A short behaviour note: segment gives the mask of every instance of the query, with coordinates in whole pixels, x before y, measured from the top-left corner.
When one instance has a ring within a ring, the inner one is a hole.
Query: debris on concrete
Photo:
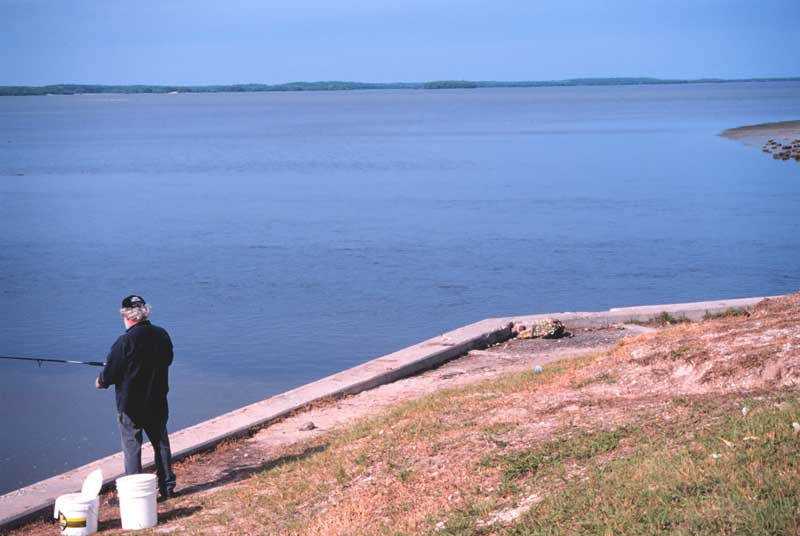
[[[541,338],[550,339],[556,339],[565,336],[566,331],[563,323],[557,319],[547,319],[527,327],[521,324],[515,324],[511,332],[516,334],[518,338],[523,339]]]

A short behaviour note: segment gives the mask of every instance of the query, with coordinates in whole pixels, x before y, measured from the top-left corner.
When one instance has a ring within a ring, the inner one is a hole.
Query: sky
[[[215,84],[334,80],[382,82],[445,80],[552,80],[581,77],[646,76],[665,78],[735,78],[800,76],[800,0],[360,0],[297,0],[293,2],[264,0],[0,0],[0,85],[42,85],[60,83],[145,84]]]

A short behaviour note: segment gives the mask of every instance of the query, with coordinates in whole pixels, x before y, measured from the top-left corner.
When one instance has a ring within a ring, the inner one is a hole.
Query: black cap
[[[122,304],[122,308],[142,307],[146,304],[145,300],[141,297],[137,295],[130,295],[123,299]]]

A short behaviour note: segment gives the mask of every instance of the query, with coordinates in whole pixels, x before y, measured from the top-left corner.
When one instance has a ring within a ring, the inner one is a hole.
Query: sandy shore
[[[785,121],[745,126],[726,130],[719,134],[729,139],[739,141],[747,145],[761,148],[763,153],[771,155],[773,159],[785,161],[793,160],[800,163],[800,121]]]
[[[720,136],[735,140],[740,141],[749,145],[763,145],[770,140],[781,141],[789,141],[800,137],[800,120],[794,120],[745,126],[729,129],[720,133]]]

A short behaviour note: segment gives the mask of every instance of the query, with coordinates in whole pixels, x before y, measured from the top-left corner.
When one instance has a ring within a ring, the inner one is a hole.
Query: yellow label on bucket
[[[87,518],[68,518],[59,510],[58,520],[60,528],[63,531],[69,528],[85,528],[87,525]]]

